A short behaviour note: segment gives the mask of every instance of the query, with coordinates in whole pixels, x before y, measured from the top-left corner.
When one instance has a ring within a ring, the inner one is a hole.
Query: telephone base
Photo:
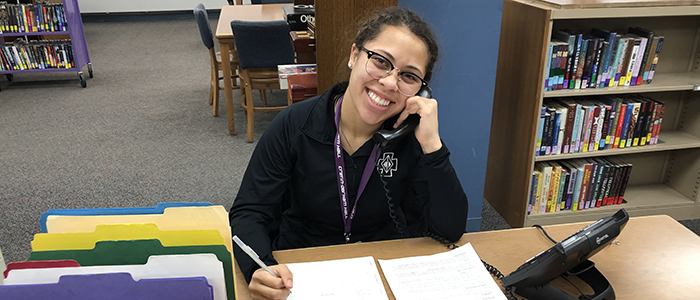
[[[517,287],[515,291],[518,294],[529,299],[544,300],[576,300],[580,299],[595,300],[615,300],[615,295],[614,290],[605,277],[601,274],[589,259],[567,272],[571,276],[576,276],[586,283],[594,290],[594,294],[579,297],[575,297],[549,284],[533,287]]]

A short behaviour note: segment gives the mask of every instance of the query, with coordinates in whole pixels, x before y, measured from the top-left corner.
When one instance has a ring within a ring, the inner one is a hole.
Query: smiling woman
[[[415,94],[427,88],[438,53],[438,46],[426,23],[416,13],[404,8],[392,7],[373,15],[362,25],[349,49],[348,67],[351,71],[348,81],[339,83],[323,94],[292,105],[276,116],[261,138],[252,156],[230,213],[231,233],[237,235],[259,254],[261,259],[279,278],[265,272],[239,249],[234,249],[238,264],[246,277],[253,299],[285,299],[293,285],[291,273],[286,266],[277,264],[271,252],[275,250],[402,238],[426,235],[442,237],[444,241],[456,241],[462,234],[466,225],[467,199],[449,159],[450,153],[438,135],[437,100]],[[419,116],[416,129],[382,147],[371,138],[377,130],[402,124],[411,113]]]

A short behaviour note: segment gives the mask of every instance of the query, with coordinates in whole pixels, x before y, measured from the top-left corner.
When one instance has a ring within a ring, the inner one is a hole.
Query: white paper
[[[470,243],[456,249],[435,255],[412,257],[388,260],[378,260],[387,281],[394,295],[397,300],[439,299],[443,300],[454,299],[506,299],[505,295],[485,268]]]
[[[291,295],[286,299],[291,300],[339,300],[388,299],[388,297],[373,257],[362,257],[356,258],[315,262],[286,264],[293,274],[294,281]]]

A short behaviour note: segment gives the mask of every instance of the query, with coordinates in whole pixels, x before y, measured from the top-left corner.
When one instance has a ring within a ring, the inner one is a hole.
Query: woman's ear
[[[351,51],[348,64],[348,67],[352,69],[352,66],[354,66],[357,60],[359,50],[354,43],[353,43],[351,47]]]

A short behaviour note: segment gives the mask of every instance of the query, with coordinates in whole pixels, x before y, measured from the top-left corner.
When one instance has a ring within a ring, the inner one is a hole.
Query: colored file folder
[[[176,207],[166,208],[162,214],[138,215],[90,216],[49,216],[47,219],[47,229],[49,233],[90,232],[94,232],[97,225],[108,224],[149,223],[156,223],[161,230],[172,230],[213,229],[218,230],[221,234],[228,249],[232,252],[232,244],[230,227],[227,213],[223,206],[217,205],[218,206],[200,207]]]
[[[10,271],[4,285],[44,284],[58,283],[61,276],[70,275],[116,273],[130,273],[133,279],[137,280],[146,279],[205,277],[208,283],[212,287],[214,300],[227,300],[227,295],[222,264],[213,253],[201,254],[177,255],[151,256],[145,265],[92,266],[82,267],[14,270]]]
[[[193,207],[212,206],[212,203],[202,202],[167,202],[163,203],[159,203],[154,207],[122,208],[110,208],[88,209],[51,209],[46,212],[42,213],[39,221],[40,225],[41,233],[47,233],[46,222],[49,215],[71,215],[75,216],[98,215],[124,215],[147,214],[162,214],[166,208],[173,207]]]
[[[41,261],[34,261],[12,262],[8,263],[5,270],[3,272],[3,277],[6,278],[8,274],[11,270],[19,269],[42,268],[49,268],[72,267],[80,267],[80,265],[77,261],[68,259],[49,259]]]
[[[117,224],[115,225],[98,225],[94,232],[82,233],[43,233],[35,234],[34,239],[31,243],[33,251],[44,251],[84,249],[85,250],[93,249],[97,241],[119,240],[158,239],[165,246],[215,245],[225,245],[225,241],[218,230],[161,230],[154,224]],[[229,252],[232,252],[228,246]]]
[[[150,300],[157,299],[180,300],[213,300],[212,288],[204,278],[148,279],[134,281],[129,273],[110,273],[107,274],[62,276],[57,283],[19,285],[0,285],[0,299],[27,300],[91,300],[95,299],[106,300]]]
[[[145,264],[150,256],[157,255],[210,253],[214,254],[223,265],[228,299],[231,300],[235,299],[233,285],[234,281],[233,272],[232,256],[223,244],[217,245],[183,246],[166,247],[162,245],[160,241],[156,239],[149,240],[109,241],[103,241],[97,242],[94,249],[86,250],[32,251],[29,257],[28,261],[36,261],[66,259],[70,259],[76,261],[82,266],[111,265],[124,265]]]

